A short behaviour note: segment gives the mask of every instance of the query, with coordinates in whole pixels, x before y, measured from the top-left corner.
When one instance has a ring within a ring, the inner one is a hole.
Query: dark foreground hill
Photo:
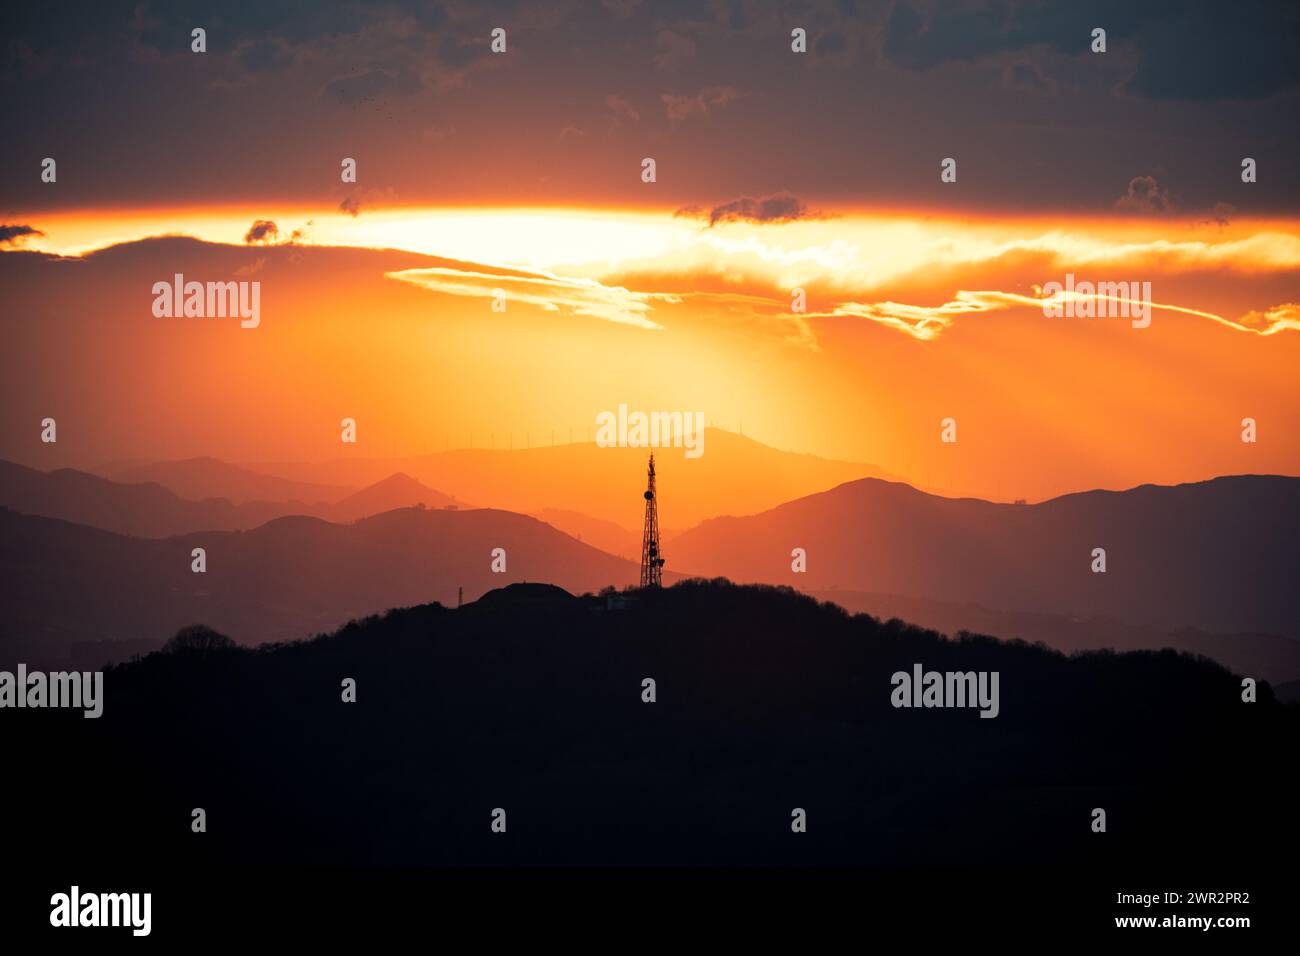
[[[782,589],[690,582],[642,596],[624,611],[544,585],[514,585],[458,610],[428,604],[357,622],[330,636],[284,646],[155,654],[107,672],[104,714],[98,721],[54,711],[8,711],[7,759],[23,785],[6,787],[6,853],[64,861],[119,859],[161,871],[230,862],[470,864],[521,863],[843,864],[995,866],[1037,864],[1106,869],[1133,880],[1152,862],[1222,877],[1251,873],[1296,845],[1286,772],[1294,750],[1297,710],[1277,704],[1264,684],[1257,703],[1242,703],[1240,680],[1218,665],[1169,652],[1065,656],[1045,648],[973,637],[950,641],[896,622],[884,624]],[[924,669],[999,672],[999,716],[981,720],[976,709],[897,709],[891,706],[891,673]],[[207,833],[191,833],[191,810],[206,810]],[[807,833],[790,831],[795,807],[807,811]],[[1107,813],[1107,833],[1091,832],[1094,807]],[[507,832],[491,832],[493,809],[506,810]],[[657,702],[642,702],[644,678],[656,680]],[[341,683],[356,680],[357,702],[341,701]]]

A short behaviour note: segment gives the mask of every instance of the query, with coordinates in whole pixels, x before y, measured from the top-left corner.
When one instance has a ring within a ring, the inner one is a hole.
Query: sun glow
[[[372,447],[413,453],[427,442],[509,446],[511,435],[584,435],[596,411],[626,400],[631,407],[697,409],[768,444],[873,464],[931,487],[987,496],[1045,496],[1078,487],[1221,473],[1231,468],[1286,470],[1295,457],[1295,442],[1284,436],[1244,463],[1231,425],[1258,408],[1271,408],[1269,436],[1297,434],[1290,385],[1300,341],[1300,222],[1281,220],[1207,224],[1173,219],[961,218],[866,210],[779,223],[723,222],[663,211],[536,208],[361,209],[361,213],[247,206],[15,215],[39,232],[7,247],[74,255],[154,236],[188,236],[224,247],[163,243],[89,257],[80,282],[62,281],[72,270],[13,255],[12,312],[35,323],[94,313],[97,321],[78,330],[95,348],[59,354],[69,364],[91,353],[125,377],[137,353],[152,355],[159,387],[189,410],[152,438],[175,454],[280,455],[283,435],[302,435],[293,455],[332,455],[337,435],[319,427],[319,408],[363,419]],[[172,281],[180,267],[197,282],[261,281],[265,286],[259,327],[227,336],[228,324],[160,320],[151,311],[155,283]],[[1043,288],[1073,272],[1096,281],[1150,282],[1154,321],[1136,330],[1129,321],[1045,318]],[[68,367],[61,375],[86,384],[86,405],[124,422],[155,412],[130,379],[105,379]],[[964,444],[960,479],[933,428],[955,408],[981,440]],[[42,420],[42,390],[14,386],[17,418]],[[232,413],[259,426],[253,437],[194,422],[225,422]],[[278,227],[267,245],[246,245],[251,224],[270,220]],[[1090,464],[1089,449],[1107,450],[1125,469]],[[1021,449],[1044,448],[1043,467],[1025,469]],[[121,433],[94,454],[120,457]],[[1130,416],[1133,395],[1147,396],[1144,415]],[[1023,425],[1004,433],[988,425],[1016,417]],[[1018,395],[1039,395],[1039,407],[1026,413]],[[234,373],[241,384],[234,398],[222,384]]]
[[[1019,296],[1074,267],[1120,269],[1156,279],[1177,297],[1184,275],[1230,273],[1239,278],[1300,269],[1300,224],[1292,222],[1217,222],[1112,218],[1062,221],[1008,217],[975,221],[896,212],[860,211],[774,223],[731,221],[710,225],[708,219],[666,211],[550,208],[438,209],[363,208],[360,214],[239,208],[35,215],[28,218],[40,232],[21,247],[74,256],[119,242],[159,235],[185,235],[212,242],[243,245],[255,219],[275,222],[271,243],[398,250],[454,261],[388,275],[454,295],[481,296],[507,286],[516,298],[552,312],[557,307],[647,329],[662,328],[657,304],[685,302],[770,316],[789,312],[792,289],[815,289],[813,315],[858,316],[931,340],[966,308],[953,306],[963,296]],[[1293,327],[1293,299],[1247,297],[1243,286],[1226,316],[1174,300],[1166,307],[1240,327],[1244,315],[1259,332]],[[786,315],[794,323],[779,330],[789,341],[815,346],[815,339],[799,317]]]
[[[301,209],[214,208],[120,213],[112,210],[19,215],[42,231],[23,247],[63,255],[77,255],[120,242],[161,235],[186,235],[212,242],[242,244],[253,220],[270,220],[278,226],[277,240],[314,245],[393,249],[480,263],[539,271],[566,270],[583,276],[618,270],[635,263],[657,263],[659,271],[673,271],[688,264],[753,263],[794,280],[834,272],[845,283],[883,282],[925,266],[987,261],[1014,252],[1046,252],[1079,262],[1147,258],[1182,264],[1283,269],[1300,267],[1300,222],[1240,222],[1225,226],[1186,221],[1080,220],[1066,224],[1053,220],[1005,218],[979,222],[867,211],[781,223],[728,222],[710,227],[705,221],[664,211],[547,209],[375,209],[354,216]]]

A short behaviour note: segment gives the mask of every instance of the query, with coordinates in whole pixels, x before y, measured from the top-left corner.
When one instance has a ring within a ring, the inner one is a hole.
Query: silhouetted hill
[[[575,538],[609,553],[640,561],[641,534],[615,522],[594,518],[578,512],[552,508],[546,508],[532,515],[538,519],[545,522]],[[661,530],[661,538],[666,541],[670,538],[667,532]]]
[[[348,522],[395,509],[423,505],[430,508],[460,507],[464,505],[450,496],[424,485],[410,476],[402,473],[396,473],[337,502],[328,509],[328,517],[333,521]]]
[[[1121,492],[1097,491],[1068,495],[1032,506],[934,497],[907,486],[867,478],[785,504],[757,516],[713,519],[676,537],[666,551],[670,567],[682,572],[794,585],[813,592],[835,588],[929,598],[950,603],[976,603],[993,609],[1114,618],[1130,623],[1169,629],[1188,627],[1217,632],[1259,632],[1300,638],[1300,588],[1295,587],[1296,542],[1300,540],[1300,478],[1245,475],[1167,487],[1147,485]],[[792,573],[792,548],[807,550],[807,573]],[[1107,572],[1091,571],[1094,548],[1106,549]]]
[[[216,499],[200,502],[184,500],[157,483],[123,484],[71,468],[44,472],[0,459],[0,506],[24,513],[58,518],[107,530],[149,537],[160,537],[203,528],[230,528],[238,526],[240,512],[229,500]],[[261,523],[274,515],[248,515],[247,520]]]
[[[580,601],[567,591],[555,585],[542,583],[517,583],[489,591],[468,606],[466,613],[472,615],[487,612],[495,612],[502,607],[515,610],[526,608],[532,608],[545,611],[554,610],[568,612]]]
[[[1040,642],[1064,652],[1110,648],[1119,651],[1173,649],[1210,658],[1238,673],[1277,682],[1300,677],[1300,641],[1277,635],[1250,633],[1215,634],[1189,628],[1172,631],[1129,624],[1110,618],[1079,618],[1056,614],[991,610],[976,604],[952,604],[921,598],[837,590],[810,592],[816,598],[835,603],[854,613],[866,613],[884,620],[896,618],[949,635],[965,630],[995,635],[1001,638]]]
[[[1258,703],[1242,703],[1239,680],[1217,665],[1168,652],[1066,656],[1042,648],[975,637],[952,640],[896,622],[884,624],[782,589],[690,582],[642,595],[632,611],[607,611],[605,601],[535,585],[497,590],[459,611],[429,604],[354,623],[327,637],[275,647],[157,654],[106,672],[103,717],[48,711],[12,711],[9,759],[26,780],[5,849],[18,860],[40,851],[76,871],[79,860],[129,858],[141,867],[218,865],[231,862],[349,864],[649,863],[1049,866],[1136,876],[1144,863],[1251,874],[1293,843],[1296,832],[1287,765],[1300,711],[1278,705],[1262,684]],[[984,720],[974,708],[894,709],[891,675],[919,664],[934,671],[997,671],[1000,715]],[[498,806],[507,812],[507,833],[491,833],[491,813]],[[190,832],[194,807],[206,810],[208,833]],[[807,833],[791,832],[792,809],[807,811]],[[1096,807],[1107,811],[1107,832],[1090,830]],[[642,702],[644,678],[656,681],[656,702]],[[340,699],[347,678],[356,681],[356,703]],[[87,798],[86,780],[113,780]]]
[[[236,504],[249,501],[301,502],[307,504],[338,501],[354,491],[359,485],[335,485],[288,480],[255,472],[211,457],[204,456],[185,460],[163,461],[130,467],[105,476],[123,483],[155,482],[188,499],[225,498]]]
[[[223,497],[190,502],[154,481],[141,484],[123,483],[67,468],[45,473],[0,459],[0,506],[23,513],[55,518],[140,537],[164,537],[198,531],[253,529],[273,519],[291,515],[303,515],[344,523],[397,508],[422,504],[436,509],[456,504],[454,499],[399,473],[333,503],[321,501],[309,505],[297,500],[275,501],[242,501],[238,505]]]
[[[515,449],[461,449],[404,458],[349,458],[317,463],[255,463],[254,470],[298,481],[360,486],[400,470],[457,498],[523,513],[535,513],[547,508],[577,512],[620,525],[640,522],[634,497],[630,510],[628,491],[644,487],[648,448],[602,448],[591,442]],[[701,457],[689,460],[681,448],[656,449],[661,497],[661,521],[666,527],[683,528],[715,515],[757,512],[796,497],[831,488],[843,482],[867,476],[892,477],[873,465],[837,461],[779,450],[721,429],[707,428]]]
[[[577,542],[534,518],[488,509],[459,511],[412,508],[395,510],[343,526],[308,517],[284,517],[247,532],[197,532],[160,540],[131,538],[57,520],[0,511],[0,659],[60,661],[73,643],[89,641],[147,641],[156,646],[184,625],[203,622],[245,644],[293,638],[338,627],[349,620],[387,608],[437,600],[454,606],[461,586],[468,601],[508,581],[547,580],[580,592],[636,583],[638,566]],[[191,571],[193,548],[206,549],[206,573]],[[495,548],[506,549],[505,573],[491,571]]]

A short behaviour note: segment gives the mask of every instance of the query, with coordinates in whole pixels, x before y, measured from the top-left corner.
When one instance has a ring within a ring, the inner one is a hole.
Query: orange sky
[[[6,308],[19,315],[4,362],[6,399],[0,455],[32,464],[95,466],[107,460],[211,454],[236,460],[327,459],[345,454],[384,455],[475,445],[584,440],[598,413],[618,407],[690,411],[774,446],[874,464],[924,486],[1002,499],[1248,472],[1300,473],[1300,409],[1294,384],[1300,349],[1300,221],[1151,218],[946,218],[922,212],[856,210],[783,223],[706,222],[664,210],[516,209],[377,209],[359,215],[213,207],[204,209],[43,213],[25,249],[72,255],[163,233],[192,236],[224,246],[165,243],[130,246],[59,264],[5,255]],[[262,324],[153,317],[151,285],[180,271],[197,280],[256,279],[262,283]],[[1154,309],[1147,329],[1120,318],[1046,318],[1034,299],[1069,272],[1079,280],[1150,282]],[[253,219],[274,219],[282,242],[299,229],[295,244],[245,246],[243,237]],[[58,412],[59,447],[40,447],[38,422]],[[338,422],[349,415],[359,421],[359,446],[340,447]],[[1258,444],[1240,442],[1240,419],[1259,420]],[[957,443],[940,443],[940,421],[957,419]],[[806,290],[806,313],[790,309],[794,288]],[[506,312],[490,309],[496,289],[505,292]]]

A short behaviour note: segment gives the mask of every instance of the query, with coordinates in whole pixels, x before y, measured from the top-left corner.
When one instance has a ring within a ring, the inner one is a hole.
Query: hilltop
[[[1243,704],[1239,679],[1214,663],[1168,652],[1062,654],[1039,647],[969,636],[953,640],[897,622],[882,623],[780,588],[695,581],[641,594],[627,611],[607,610],[607,601],[543,585],[513,585],[458,610],[435,604],[390,611],[319,638],[261,648],[154,654],[106,672],[104,717],[17,711],[12,760],[30,782],[10,849],[21,859],[28,843],[73,864],[96,853],[128,853],[143,864],[201,866],[235,862],[348,864],[637,863],[936,865],[987,864],[1136,869],[1144,860],[1226,874],[1261,865],[1294,838],[1285,756],[1295,739],[1297,710],[1278,705],[1264,684],[1257,704]],[[997,671],[1002,695],[996,720],[962,709],[898,709],[891,706],[891,674],[918,665],[940,671]],[[208,813],[208,838],[194,839],[188,814],[197,805]],[[508,812],[508,834],[490,833],[490,812],[499,806]],[[78,780],[115,780],[88,802]],[[1095,807],[1108,811],[1108,833],[1089,829]],[[791,833],[792,808],[808,813],[807,833]],[[342,703],[340,687],[355,679],[357,703]],[[655,680],[656,701],[644,703],[645,678]]]

